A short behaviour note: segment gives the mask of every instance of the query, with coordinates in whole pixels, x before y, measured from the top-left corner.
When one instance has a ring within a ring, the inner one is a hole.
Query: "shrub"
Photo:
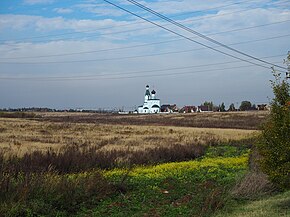
[[[277,186],[285,189],[290,187],[290,119],[290,109],[289,104],[290,100],[289,91],[289,85],[285,79],[282,80],[280,73],[273,72],[275,80],[271,82],[274,94],[274,98],[271,103],[271,110],[269,120],[263,125],[262,130],[262,134],[257,146],[258,151],[262,158],[259,160],[261,168],[269,177],[272,182]]]
[[[129,167],[133,165],[148,164],[152,164],[190,160],[203,156],[206,149],[205,145],[192,143],[183,145],[179,144],[173,144],[166,146],[145,148],[144,150],[133,150],[129,148],[128,149],[114,150],[101,150],[96,146],[92,146],[85,144],[81,146],[75,145],[69,145],[62,147],[60,151],[55,151],[52,149],[48,149],[45,151],[34,151],[30,153],[25,153],[22,157],[10,156],[4,161],[4,154],[0,152],[0,169],[4,164],[7,171],[20,172],[18,171],[27,172],[44,172],[52,170],[61,174],[88,171],[95,169],[108,169],[116,167]],[[216,141],[212,141],[213,144]]]
[[[0,212],[5,216],[35,216],[32,214],[42,215],[46,215],[50,212],[52,217],[58,215],[61,213],[66,213],[66,215],[75,213],[82,208],[90,208],[97,205],[96,204],[101,200],[115,192],[114,186],[109,183],[98,171],[96,171],[85,174],[73,175],[59,175],[53,172],[45,173],[19,173],[16,177],[14,173],[0,175],[1,188],[0,191]]]
[[[60,174],[59,171],[55,171],[50,167],[44,167],[44,165],[39,165],[39,167],[32,167],[28,165],[23,165],[27,162],[16,158],[8,160],[5,160],[3,153],[0,152],[0,216],[37,216],[41,215],[58,216],[70,216],[78,211],[82,208],[90,208],[95,206],[99,201],[116,192],[115,187],[107,180],[103,176],[98,170],[76,174]]]

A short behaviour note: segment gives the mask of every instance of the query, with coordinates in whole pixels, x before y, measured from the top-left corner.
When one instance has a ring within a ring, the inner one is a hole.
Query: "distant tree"
[[[232,103],[231,105],[230,103],[229,110],[230,111],[236,111],[236,109],[234,105],[234,103]]]
[[[209,111],[213,111],[214,105],[212,101],[210,102],[205,101],[203,104],[203,106],[207,106],[209,110]]]
[[[225,112],[226,110],[225,109],[225,105],[223,101],[222,103],[219,107],[219,111],[221,112]]]
[[[251,102],[249,101],[242,101],[240,107],[238,108],[242,111],[244,111],[251,110],[252,106]]]

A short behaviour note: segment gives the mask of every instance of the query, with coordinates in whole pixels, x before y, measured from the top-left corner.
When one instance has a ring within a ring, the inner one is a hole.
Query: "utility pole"
[[[288,68],[288,72],[286,72],[286,79],[289,79],[290,77],[290,51],[288,51],[287,59],[285,61],[286,65],[287,63]]]

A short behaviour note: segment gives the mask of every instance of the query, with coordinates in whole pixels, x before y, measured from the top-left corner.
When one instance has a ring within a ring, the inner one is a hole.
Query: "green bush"
[[[271,110],[269,118],[267,122],[263,125],[262,130],[262,134],[257,146],[259,154],[261,155],[261,159],[259,161],[261,168],[269,177],[272,182],[277,186],[284,189],[290,189],[290,111],[289,104],[290,100],[289,93],[289,84],[286,79],[281,79],[281,74],[274,72],[275,81],[271,81],[274,95],[274,98],[271,103]],[[290,57],[288,55],[288,60]]]

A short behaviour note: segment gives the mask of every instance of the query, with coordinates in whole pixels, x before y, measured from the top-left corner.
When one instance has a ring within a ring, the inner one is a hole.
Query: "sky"
[[[108,0],[111,2],[152,22],[157,23],[159,27],[137,17],[102,0],[65,0],[0,0],[0,108],[45,107],[61,109],[73,108],[100,109],[119,109],[132,110],[143,103],[146,84],[156,91],[156,96],[161,100],[161,104],[176,104],[180,107],[187,105],[199,105],[206,101],[213,101],[217,106],[223,102],[228,106],[232,103],[238,106],[242,101],[247,100],[255,104],[268,103],[273,96],[270,83],[272,77],[271,64],[286,67],[283,62],[289,50],[290,32],[290,0],[284,0],[163,0],[138,0],[139,3],[193,30],[245,54],[246,56],[209,41],[164,20],[134,5],[126,0]],[[273,67],[277,70],[286,71],[282,68]],[[261,59],[268,63],[256,60]],[[165,30],[161,26],[171,31]]]

